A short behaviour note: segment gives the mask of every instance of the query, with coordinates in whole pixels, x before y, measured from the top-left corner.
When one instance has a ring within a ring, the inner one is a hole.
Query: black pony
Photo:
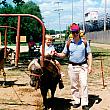
[[[60,76],[58,72],[59,72],[58,68],[55,64],[54,61],[46,59],[44,61],[44,67],[41,68],[40,63],[39,65],[38,60],[34,59],[29,65],[28,68],[30,71],[31,72],[30,77],[31,81],[30,79],[30,85],[36,87],[36,90],[39,86],[40,87],[42,98],[43,96],[43,104],[46,110],[47,106],[47,95],[49,88],[51,91],[51,98],[54,98],[54,96],[56,89],[58,83],[60,79]]]

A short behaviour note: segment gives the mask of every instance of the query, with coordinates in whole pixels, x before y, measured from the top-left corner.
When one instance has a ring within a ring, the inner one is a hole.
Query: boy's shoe
[[[59,89],[63,89],[64,87],[64,85],[61,79],[60,78],[59,85]]]
[[[89,110],[89,109],[88,105],[84,105],[83,107],[82,105],[82,110]]]

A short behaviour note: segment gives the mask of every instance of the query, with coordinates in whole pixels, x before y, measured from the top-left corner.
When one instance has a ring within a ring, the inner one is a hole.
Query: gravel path
[[[5,88],[4,89],[1,85],[0,88],[0,110],[38,110],[42,110],[42,99],[39,88],[37,91],[29,85],[29,77],[25,72],[23,68],[22,70],[6,71],[7,75],[7,81],[12,83],[11,84],[11,85]],[[100,74],[100,64],[97,64],[99,66],[93,65],[93,69],[94,69],[91,75],[88,75],[88,85],[89,89],[88,94],[89,92],[89,97],[90,105],[89,103],[90,109],[91,110],[110,110],[110,77],[106,77],[105,79],[105,83],[106,87],[104,89],[102,85],[102,80]],[[56,110],[81,110],[81,107],[75,109],[71,106],[70,101],[72,100],[70,88],[70,83],[68,78],[67,69],[67,65],[62,65],[62,68],[65,74],[65,75],[63,78],[65,88],[61,90],[58,87],[55,95],[56,99],[55,100],[59,103],[54,103],[57,109],[53,109]],[[110,45],[102,44],[91,43],[91,46],[99,47],[107,49],[110,49]],[[21,51],[27,51],[28,49],[27,45],[24,50],[24,45],[22,48],[21,46]],[[1,84],[3,79],[2,75],[0,75],[0,84]],[[50,97],[50,93],[48,93],[48,97]],[[108,70],[108,73],[106,74],[110,74],[110,73]],[[98,61],[93,61],[96,62],[98,63]],[[109,71],[110,70],[109,68],[110,66],[108,68]],[[96,77],[99,76],[99,78]],[[15,48],[14,46],[13,48]]]

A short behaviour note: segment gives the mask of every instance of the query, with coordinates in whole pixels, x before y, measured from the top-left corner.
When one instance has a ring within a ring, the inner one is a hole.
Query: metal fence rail
[[[110,30],[105,31],[93,32],[86,33],[87,39],[93,41],[91,42],[101,43],[110,44]]]

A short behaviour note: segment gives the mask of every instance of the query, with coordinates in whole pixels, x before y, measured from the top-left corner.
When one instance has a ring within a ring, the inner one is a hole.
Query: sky
[[[84,9],[84,13],[86,13],[92,11],[98,11],[98,13],[99,17],[103,16],[105,12],[105,1],[106,1],[106,12],[110,14],[110,0],[89,0],[84,0],[84,8],[83,7],[83,0],[31,0],[35,3],[37,3],[40,8],[42,16],[44,19],[44,24],[47,29],[52,30],[50,29],[57,30],[61,30],[59,31],[65,30],[67,29],[67,25],[68,27],[72,22],[79,23],[83,22],[83,9]],[[29,0],[23,0],[26,2],[31,1]],[[8,0],[8,1],[10,4],[12,0]]]

